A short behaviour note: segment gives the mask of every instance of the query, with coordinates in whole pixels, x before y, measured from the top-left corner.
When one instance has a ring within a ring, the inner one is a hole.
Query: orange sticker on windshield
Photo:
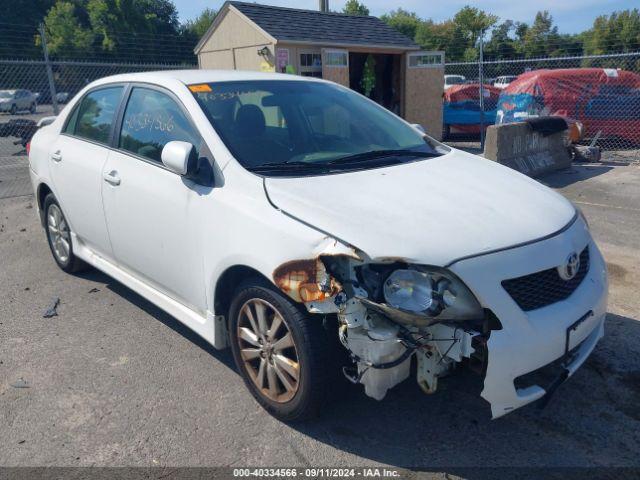
[[[212,90],[210,86],[206,84],[198,84],[196,85],[192,85],[188,86],[189,90],[195,93],[207,92],[211,92]]]

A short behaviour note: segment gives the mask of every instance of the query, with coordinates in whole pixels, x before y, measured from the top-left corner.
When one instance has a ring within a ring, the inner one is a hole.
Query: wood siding
[[[349,71],[349,66],[329,66],[326,58],[327,54],[327,50],[322,48],[322,78],[339,84],[348,87],[350,86]],[[345,50],[347,57],[348,59],[348,51]]]
[[[442,117],[443,113],[442,100],[444,85],[444,67],[420,68],[407,68],[406,54],[403,58],[405,80],[404,105],[403,117],[409,122],[421,124],[429,135],[440,140],[442,136]]]
[[[200,51],[198,56],[200,68],[219,69],[259,70],[264,59],[256,53],[259,49],[266,46],[270,52],[268,59],[272,64],[274,60],[274,46],[270,37],[266,35],[255,25],[230,7]]]

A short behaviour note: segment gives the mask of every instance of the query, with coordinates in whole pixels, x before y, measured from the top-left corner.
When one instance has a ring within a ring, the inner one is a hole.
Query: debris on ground
[[[51,302],[50,306],[47,308],[43,314],[43,318],[50,318],[58,315],[57,310],[57,308],[60,303],[60,298],[58,297],[54,297]]]
[[[573,161],[578,162],[600,162],[602,152],[600,148],[596,146],[587,146],[573,145]]]
[[[21,227],[20,232],[26,232],[26,228],[22,228]]]
[[[10,385],[14,388],[30,388],[30,386],[26,380],[25,381],[22,377]]]
[[[100,289],[94,287],[93,289],[92,287],[92,289],[87,292],[89,293],[95,293],[100,291]]]

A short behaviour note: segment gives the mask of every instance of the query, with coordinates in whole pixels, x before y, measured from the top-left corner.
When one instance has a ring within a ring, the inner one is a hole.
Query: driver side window
[[[197,149],[200,143],[198,134],[192,127],[188,119],[176,102],[167,95],[156,90],[140,87],[134,87],[125,110],[119,144],[119,148],[156,162],[161,162],[161,151],[169,141],[182,141],[190,143]]]

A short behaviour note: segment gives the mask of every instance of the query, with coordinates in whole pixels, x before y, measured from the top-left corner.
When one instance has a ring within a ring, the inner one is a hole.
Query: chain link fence
[[[446,142],[478,153],[482,153],[482,135],[488,125],[509,122],[540,115],[560,115],[583,125],[582,143],[601,146],[607,159],[628,162],[640,162],[640,50],[630,53],[591,55],[571,55],[542,58],[508,58],[446,63],[445,78],[443,133]],[[120,73],[197,67],[192,41],[178,36],[123,33],[116,38],[120,53],[131,62],[120,62],[115,54],[103,53],[90,59],[72,51],[59,51],[51,58],[41,27],[0,23],[0,88],[0,198],[29,193],[26,144],[40,119],[55,114],[87,84],[99,78]]]
[[[488,125],[511,122],[542,115],[558,115],[583,125],[582,143],[601,147],[607,159],[628,162],[640,162],[640,52],[615,54],[524,59],[506,59],[469,62],[453,62],[445,64],[444,126],[443,135],[448,142],[481,149],[481,133]]]
[[[172,35],[122,34],[116,38],[120,52],[130,61],[124,62],[105,54],[85,60],[89,56],[58,49],[56,55],[51,56],[44,38],[42,27],[30,25],[11,25],[0,22],[0,117],[0,198],[31,194],[28,175],[26,145],[37,127],[38,121],[45,117],[55,115],[85,86],[96,79],[122,73],[190,68],[197,68],[197,62],[193,53],[193,45],[183,38]]]

